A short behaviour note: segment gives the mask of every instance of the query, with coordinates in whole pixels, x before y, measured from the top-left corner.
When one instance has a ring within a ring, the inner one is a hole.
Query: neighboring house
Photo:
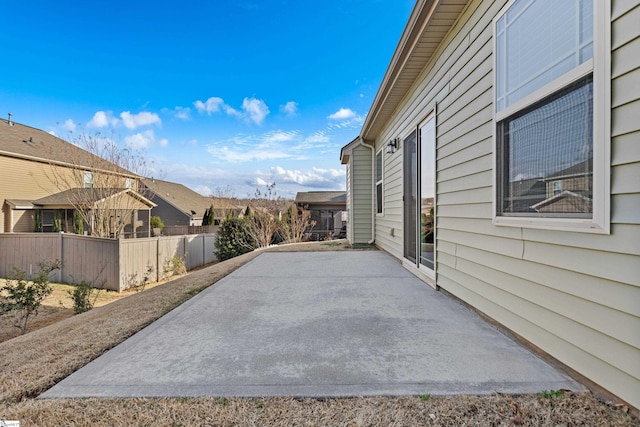
[[[636,407],[640,407],[640,125],[640,5],[637,1],[571,0],[418,0],[358,137],[341,149],[341,162],[347,166],[348,239],[353,243],[371,242],[401,260],[404,266],[431,285],[446,290],[593,382]]]
[[[346,215],[346,192],[342,191],[313,191],[309,192],[297,192],[295,201],[297,208],[308,210],[311,214],[310,219],[316,222],[313,228],[313,232],[323,237],[327,235],[336,235],[340,233],[342,226],[346,224],[346,218],[343,220]]]
[[[154,204],[135,191],[138,177],[134,174],[44,131],[6,120],[0,120],[0,200],[2,211],[0,218],[0,232],[12,232],[57,231],[74,232],[73,217],[78,206],[89,213],[83,225],[83,233],[90,234],[100,229],[119,229],[120,236],[109,235],[112,237],[149,237],[149,223],[150,211]],[[103,187],[97,183],[106,181],[101,177],[108,177],[109,187]]]
[[[205,210],[209,209],[212,203],[212,199],[205,197],[181,184],[150,178],[143,178],[142,182],[146,188],[150,189],[149,198],[158,205],[153,210],[153,216],[159,216],[163,222],[165,226],[201,226]],[[214,215],[214,219],[218,219]]]

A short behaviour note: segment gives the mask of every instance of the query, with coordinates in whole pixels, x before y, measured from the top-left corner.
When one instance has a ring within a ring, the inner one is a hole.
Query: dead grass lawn
[[[33,398],[191,297],[257,256],[261,252],[253,252],[191,273],[186,276],[102,306],[80,315],[70,317],[0,344],[0,420],[20,420],[23,426],[54,426],[61,425],[94,426],[132,425],[149,426],[244,426],[259,425],[282,426],[403,426],[423,425],[454,426],[523,425],[540,426],[555,425],[640,426],[639,422],[614,405],[604,403],[589,393],[570,394],[562,398],[546,398],[538,396],[466,396],[444,397],[363,398],[318,400],[285,398],[237,399],[204,398],[198,399],[83,399],[39,400]],[[267,249],[271,251],[349,250],[345,244],[310,243]]]

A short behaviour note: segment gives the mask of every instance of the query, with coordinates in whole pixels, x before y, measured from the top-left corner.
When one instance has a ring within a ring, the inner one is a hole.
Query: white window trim
[[[377,217],[384,216],[385,208],[385,201],[384,197],[385,193],[384,188],[385,162],[385,151],[384,153],[385,146],[383,145],[379,150],[375,152],[374,161],[374,204],[375,214]],[[381,156],[381,175],[380,180],[376,180],[377,170],[377,157],[379,153]],[[377,193],[378,183],[381,187],[381,210],[382,211],[378,212],[378,204]]]
[[[435,280],[437,271],[438,251],[437,237],[438,231],[437,223],[438,221],[437,209],[438,211],[437,196],[437,124],[436,105],[433,105],[429,112],[422,121],[418,124],[417,129],[420,131],[427,123],[430,119],[434,121],[434,144],[432,153],[434,157],[434,168],[433,172],[434,186],[434,193],[433,198],[434,208],[434,220],[435,220],[433,233],[434,235],[434,252],[433,269],[430,269],[422,264],[418,258],[418,269],[429,277],[434,283],[430,286],[435,286]],[[420,137],[417,142],[420,144],[420,150],[422,150],[422,141]]]
[[[93,188],[95,184],[94,179],[93,172],[89,171],[84,171],[83,174],[83,183],[84,187],[82,188]],[[90,187],[87,187],[87,184],[90,184]]]
[[[494,105],[493,136],[494,145],[493,178],[493,202],[492,221],[494,225],[526,228],[606,234],[610,234],[610,197],[611,115],[611,5],[609,1],[593,0],[594,9],[593,58],[521,100],[497,113]],[[545,96],[573,82],[590,73],[593,69],[593,210],[591,219],[570,218],[514,217],[497,215],[498,202],[497,198],[498,140],[496,132],[497,123],[525,106],[537,102]],[[497,81],[497,72],[496,56],[497,49],[496,22],[517,0],[511,0],[496,16],[493,21],[493,67],[494,73],[493,90],[493,100],[496,101]]]

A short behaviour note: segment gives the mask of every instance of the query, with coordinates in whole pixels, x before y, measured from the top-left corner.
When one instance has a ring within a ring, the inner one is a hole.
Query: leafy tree
[[[203,219],[202,225],[214,225],[214,209],[213,202],[210,207],[210,208],[206,209],[205,212]]]
[[[238,256],[251,251],[256,247],[248,231],[248,222],[246,218],[235,217],[230,214],[221,222],[215,241],[216,253],[217,258],[222,261]]]
[[[53,262],[43,262],[39,263],[40,272],[36,278],[31,282],[27,281],[25,272],[15,267],[13,269],[14,273],[8,279],[4,285],[0,287],[0,314],[13,313],[16,315],[15,327],[19,329],[21,334],[26,334],[30,320],[37,315],[42,302],[53,290],[49,283],[49,276],[52,271],[62,268],[61,262],[57,260]]]

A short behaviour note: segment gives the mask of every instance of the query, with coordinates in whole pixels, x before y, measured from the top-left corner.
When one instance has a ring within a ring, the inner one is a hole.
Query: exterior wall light
[[[389,154],[395,153],[397,151],[399,144],[399,140],[397,138],[390,140],[387,144],[386,153]]]

